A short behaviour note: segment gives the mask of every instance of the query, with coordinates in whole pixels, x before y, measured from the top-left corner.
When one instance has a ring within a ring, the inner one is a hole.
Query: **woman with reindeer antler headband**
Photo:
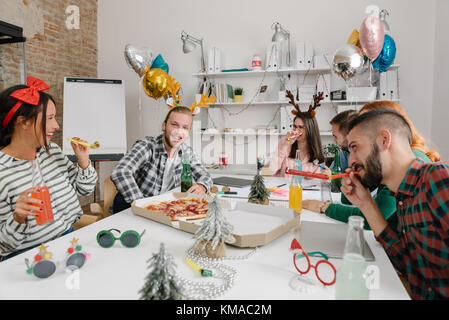
[[[280,139],[277,150],[271,154],[269,168],[273,175],[278,176],[285,176],[285,171],[286,167],[293,168],[296,155],[296,150],[300,150],[302,167],[302,171],[313,172],[320,170],[319,166],[313,164],[314,160],[318,160],[320,164],[324,162],[324,158],[318,124],[315,117],[316,113],[315,109],[320,106],[320,102],[323,98],[323,93],[321,92],[313,96],[314,102],[305,113],[301,111],[298,104],[295,102],[294,97],[290,91],[286,90],[290,103],[296,108],[292,112],[295,116],[293,123],[293,130],[288,132],[286,136]],[[331,174],[330,169],[326,169],[323,173],[327,174]]]
[[[170,108],[162,124],[163,133],[156,137],[145,137],[137,141],[132,148],[120,161],[111,174],[111,178],[118,190],[112,206],[112,212],[116,213],[129,208],[132,202],[137,199],[159,195],[175,188],[180,185],[180,179],[183,166],[182,162],[185,156],[189,158],[194,184],[187,192],[198,194],[206,194],[212,185],[212,179],[210,174],[202,165],[199,158],[190,147],[184,143],[188,138],[192,123],[192,119],[200,107],[207,107],[216,100],[214,96],[208,97],[204,95],[199,103],[194,103],[191,107],[181,106],[180,101],[181,97],[178,93],[180,84],[170,77],[169,89],[170,99],[166,100]]]

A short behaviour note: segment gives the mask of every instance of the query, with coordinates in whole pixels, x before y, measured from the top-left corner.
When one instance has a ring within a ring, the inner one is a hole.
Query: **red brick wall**
[[[26,45],[26,69],[27,75],[35,76],[43,80],[51,86],[49,93],[55,98],[57,109],[57,119],[61,129],[54,137],[54,141],[62,147],[63,111],[63,77],[97,77],[97,0],[35,0],[39,13],[43,16],[44,26],[44,34],[37,34],[32,38],[27,38]],[[22,66],[22,43],[18,44],[6,44],[0,45],[0,90],[21,83]],[[69,15],[65,11],[69,5],[79,6],[79,29],[73,29],[69,30],[66,26],[66,20]],[[13,23],[13,16],[7,23]],[[21,0],[28,7],[26,0]]]

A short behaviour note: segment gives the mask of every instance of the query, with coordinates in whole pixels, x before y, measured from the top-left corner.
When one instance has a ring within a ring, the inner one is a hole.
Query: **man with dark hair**
[[[169,191],[180,184],[180,177],[183,166],[182,162],[185,155],[189,158],[194,184],[187,192],[202,194],[207,193],[212,185],[212,179],[210,173],[204,168],[191,148],[183,143],[188,138],[192,123],[192,113],[189,108],[182,106],[176,106],[169,111],[162,125],[163,134],[156,137],[149,137],[136,141],[132,148],[120,161],[111,174],[111,179],[114,183],[118,191],[112,206],[112,212],[116,213],[129,208],[132,202],[137,199],[154,196]]]
[[[377,239],[383,246],[395,267],[405,276],[410,284],[413,299],[449,299],[449,166],[449,162],[425,163],[416,157],[411,148],[411,129],[403,117],[391,109],[379,109],[363,113],[349,123],[348,146],[350,153],[349,164],[352,169],[346,170],[351,173],[348,178],[343,179],[341,190],[350,201],[362,211]],[[393,192],[397,202],[398,225],[394,226],[387,222],[372,198],[368,188],[383,183]],[[359,172],[357,177],[351,170]]]
[[[330,120],[330,123],[332,127],[332,133],[334,140],[338,145],[341,149],[339,155],[340,162],[340,166],[343,171],[348,167],[348,163],[349,153],[347,149],[347,141],[346,137],[348,133],[348,124],[351,118],[358,114],[356,110],[347,110],[339,113]],[[332,169],[335,164],[333,162],[330,168]]]

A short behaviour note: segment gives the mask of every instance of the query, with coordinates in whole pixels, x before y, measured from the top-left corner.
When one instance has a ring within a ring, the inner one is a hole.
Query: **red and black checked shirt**
[[[449,293],[449,162],[425,163],[417,159],[411,165],[395,196],[397,200],[398,225],[396,229],[389,225],[378,235],[377,239],[383,246],[395,267],[406,276],[410,284],[413,299],[449,299]]]

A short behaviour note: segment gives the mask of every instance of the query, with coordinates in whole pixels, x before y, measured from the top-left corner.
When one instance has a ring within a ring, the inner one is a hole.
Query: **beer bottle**
[[[193,183],[192,180],[192,175],[188,154],[184,155],[183,164],[183,169],[181,175],[181,192],[187,192],[187,190],[189,190]]]

